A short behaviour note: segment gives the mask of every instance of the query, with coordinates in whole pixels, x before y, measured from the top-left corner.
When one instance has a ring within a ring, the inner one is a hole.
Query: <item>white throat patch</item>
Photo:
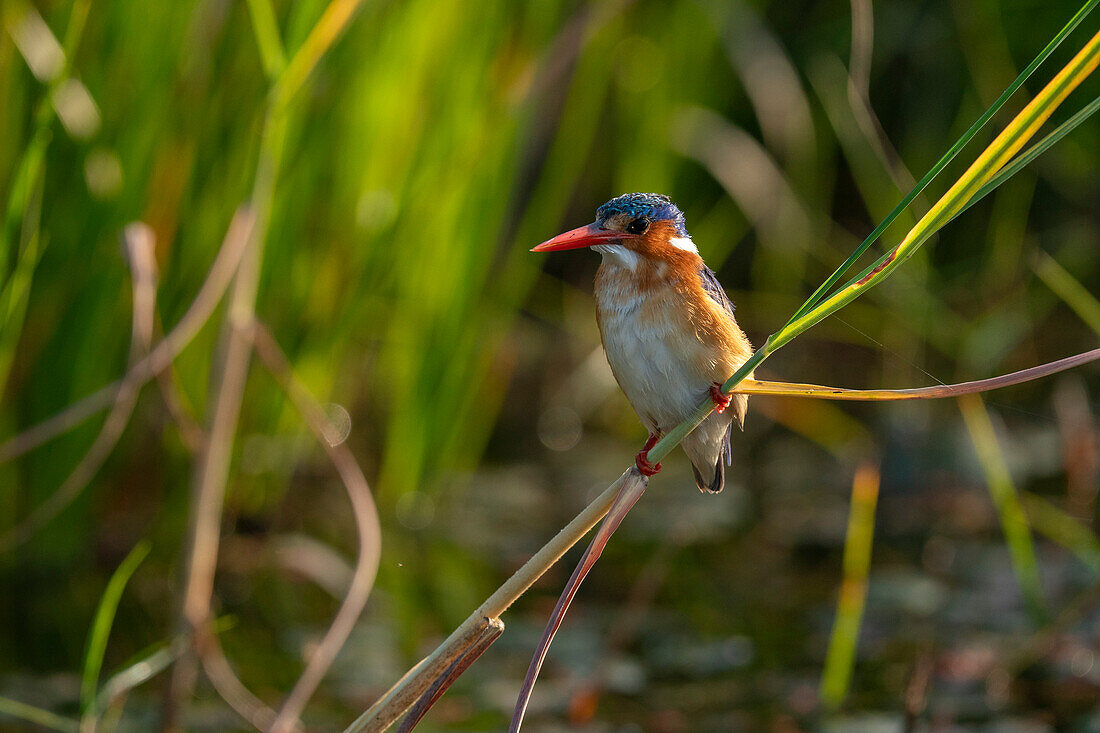
[[[698,249],[690,237],[674,237],[669,240],[669,243],[673,246],[684,251],[698,254]]]
[[[640,258],[638,254],[621,245],[608,244],[591,246],[593,250],[600,253],[605,261],[631,271],[635,271],[640,260]]]

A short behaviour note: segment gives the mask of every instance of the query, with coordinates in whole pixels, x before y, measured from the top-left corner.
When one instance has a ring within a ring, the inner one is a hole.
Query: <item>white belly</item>
[[[607,359],[624,393],[649,431],[668,430],[683,420],[708,393],[711,383],[706,375],[698,372],[698,359],[690,352],[702,346],[693,338],[694,330],[682,317],[673,291],[661,291],[647,296],[625,299],[618,297],[615,304],[600,302],[600,327]]]

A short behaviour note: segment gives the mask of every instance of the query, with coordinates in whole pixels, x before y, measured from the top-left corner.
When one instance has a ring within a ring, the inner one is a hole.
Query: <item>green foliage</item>
[[[105,654],[108,640],[122,594],[131,577],[152,549],[150,543],[144,541],[137,544],[125,558],[111,577],[104,591],[91,626],[85,655],[81,688],[81,712],[86,712],[95,701],[99,677]]]
[[[1048,614],[1043,596],[1031,532],[991,420],[980,396],[971,395],[960,398],[959,403],[992,497],[1012,559],[1015,572],[1033,622],[1037,627],[1046,621]]]
[[[264,126],[273,104],[286,109],[257,307],[314,395],[342,404],[353,418],[350,445],[365,467],[383,515],[385,552],[369,624],[388,633],[322,690],[319,717],[342,722],[370,685],[354,675],[406,667],[378,650],[412,661],[431,632],[444,632],[585,498],[549,486],[602,484],[632,456],[639,428],[620,397],[580,365],[598,346],[588,295],[592,261],[545,263],[525,250],[561,228],[586,222],[596,204],[626,190],[664,191],[681,203],[699,246],[737,302],[742,323],[760,344],[843,261],[902,192],[888,187],[899,178],[851,104],[844,80],[851,37],[848,3],[564,3],[368,2],[323,59],[311,54],[310,34],[329,4],[318,1],[4,3],[0,66],[0,441],[114,380],[124,369],[129,331],[129,277],[116,238],[127,221],[146,220],[157,233],[158,309],[167,331],[188,307],[238,205],[252,195]],[[1078,351],[1093,338],[1061,302],[1085,314],[1100,271],[1095,172],[1100,156],[1096,126],[1079,117],[1059,129],[1074,133],[938,236],[906,271],[805,335],[775,367],[786,378],[859,386],[899,386],[928,380],[919,370],[970,379]],[[172,634],[178,555],[189,512],[190,456],[150,385],[112,457],[78,500],[28,545],[0,559],[0,590],[14,600],[0,608],[0,670],[6,678],[118,669]],[[270,537],[307,530],[350,556],[355,535],[330,472],[276,387],[253,378],[246,391],[232,466],[216,591],[223,610],[242,618],[224,641],[242,678],[268,700],[279,696],[336,608],[331,597],[292,581],[265,551]],[[1059,3],[877,3],[869,99],[901,162],[925,171],[1081,4]],[[751,674],[782,664],[811,679],[821,668],[811,644],[793,645],[808,610],[833,600],[835,572],[823,593],[801,586],[792,549],[771,584],[768,548],[799,546],[801,529],[749,544],[725,524],[696,553],[713,567],[710,583],[657,603],[729,634],[754,629],[761,648]],[[902,414],[804,406],[774,410],[756,398],[748,432],[738,443],[739,481],[760,485],[760,526],[791,502],[775,445],[812,461],[817,449],[798,435],[809,433],[843,459],[856,443],[822,428],[847,419],[859,437],[890,435],[889,413],[917,426],[956,419],[932,407]],[[99,428],[94,421],[0,468],[0,529],[7,530],[47,498],[82,456]],[[174,364],[183,404],[203,418],[218,328],[211,323]],[[12,31],[26,12],[40,13],[64,60],[47,79],[32,72]],[[549,403],[573,409],[584,433],[567,463],[535,441]],[[146,537],[154,548],[113,613],[90,645],[86,624],[106,602],[129,549]],[[51,101],[69,79],[84,85],[98,124],[72,127]],[[617,589],[638,569],[611,555],[600,569]],[[1081,286],[1075,290],[1035,253],[1049,250]],[[623,556],[648,551],[626,523]],[[1021,404],[1045,413],[1044,393],[1018,391]],[[897,461],[930,470],[917,448],[897,452]],[[911,539],[875,538],[896,559]],[[679,515],[696,504],[669,481]],[[698,569],[691,557],[676,559],[675,577]],[[495,501],[470,505],[483,486],[493,486]],[[271,89],[304,47],[290,82]],[[870,692],[894,701],[897,692],[880,680]],[[147,715],[155,692],[127,704]],[[816,474],[817,491],[846,490]]]

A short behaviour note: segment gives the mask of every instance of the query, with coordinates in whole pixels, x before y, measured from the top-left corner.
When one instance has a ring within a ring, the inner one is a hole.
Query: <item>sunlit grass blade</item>
[[[93,621],[86,650],[81,686],[80,704],[82,712],[94,705],[99,677],[111,629],[123,591],[134,572],[151,550],[151,543],[143,540],[131,550],[113,574],[103,594]]]
[[[788,325],[801,317],[822,300],[828,292],[905,209],[943,169],[1020,87],[1042,63],[1095,7],[1100,0],[1090,0],[1076,13],[1066,25],[944,155],[925,175],[890,213],[865,239],[859,246],[814,292],[789,320]]]
[[[962,210],[965,205],[1015,154],[1049,117],[1060,104],[1100,63],[1100,33],[1096,33],[1082,49],[1007,126],[948,191],[917,224],[896,247],[884,255],[837,291],[800,317],[792,320],[781,330],[769,338],[767,346],[775,350],[859,296],[864,289],[877,285],[913,254],[924,242]]]
[[[322,15],[302,45],[289,60],[275,87],[275,108],[280,109],[286,105],[304,83],[316,65],[329,48],[343,32],[364,0],[332,0],[325,9]]]
[[[1037,626],[1045,622],[1048,613],[1043,598],[1031,532],[1010,473],[987,411],[980,397],[970,395],[959,398],[959,405],[988,485],[991,497],[997,512],[1011,557],[1013,568],[1032,622]]]
[[[1044,252],[1039,252],[1032,268],[1043,282],[1077,314],[1096,334],[1100,335],[1100,302],[1071,274],[1052,257]]]
[[[1100,359],[1100,348],[1012,373],[986,379],[954,384],[915,388],[866,390],[799,383],[746,379],[735,388],[734,393],[770,396],[813,398],[846,401],[896,401],[920,399],[938,399],[978,393],[1019,384],[1055,374]]]
[[[1033,161],[1053,145],[1059,141],[1100,109],[1100,96],[1063,123],[1037,143],[1009,163],[995,176],[978,191],[952,219],[959,216]]]
[[[865,462],[858,469],[853,480],[850,510],[843,559],[843,575],[836,612],[822,676],[820,694],[825,707],[834,708],[839,706],[847,693],[854,664],[860,628],[865,606],[875,522],[875,515],[881,475],[877,467]]]

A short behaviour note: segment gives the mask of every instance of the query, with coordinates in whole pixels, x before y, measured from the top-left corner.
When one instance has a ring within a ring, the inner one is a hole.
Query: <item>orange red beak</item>
[[[626,239],[630,239],[636,236],[620,231],[601,229],[594,224],[590,224],[563,233],[534,247],[529,251],[536,252],[544,252],[557,251],[587,247],[604,243],[616,242]]]

